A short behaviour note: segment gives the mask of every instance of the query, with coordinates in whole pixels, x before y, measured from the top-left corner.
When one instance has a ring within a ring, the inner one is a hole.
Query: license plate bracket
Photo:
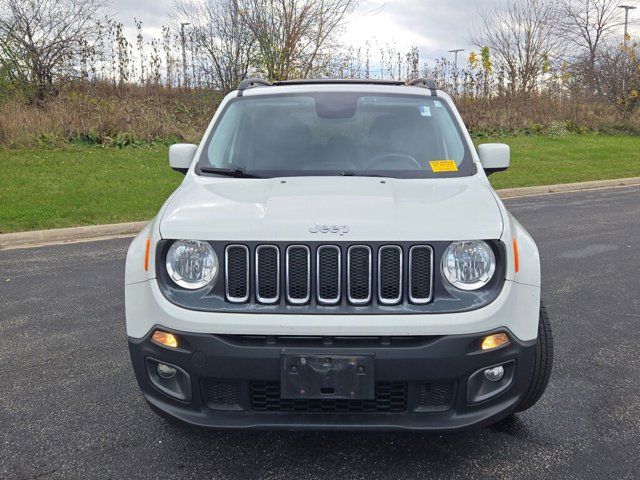
[[[373,399],[375,395],[374,370],[374,355],[348,355],[282,354],[281,387],[281,397],[287,399],[345,399],[362,400]]]

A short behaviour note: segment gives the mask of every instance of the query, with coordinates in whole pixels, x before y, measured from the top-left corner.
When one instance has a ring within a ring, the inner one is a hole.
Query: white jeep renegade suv
[[[130,246],[126,266],[126,318],[132,364],[143,395],[154,411],[170,419],[206,427],[423,429],[448,430],[489,424],[532,406],[542,395],[552,370],[552,340],[549,321],[540,302],[540,263],[536,245],[524,228],[508,213],[486,177],[509,166],[510,153],[507,145],[487,144],[475,149],[451,98],[426,79],[408,83],[367,80],[306,80],[271,83],[251,78],[224,99],[199,145],[172,145],[169,154],[171,167],[186,174],[184,181]]]

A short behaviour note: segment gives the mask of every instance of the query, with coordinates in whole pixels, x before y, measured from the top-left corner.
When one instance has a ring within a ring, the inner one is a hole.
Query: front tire
[[[539,316],[538,337],[535,350],[535,358],[530,378],[528,390],[521,401],[516,408],[514,412],[522,412],[534,406],[544,393],[551,375],[553,364],[554,344],[550,320],[545,305],[541,304]]]

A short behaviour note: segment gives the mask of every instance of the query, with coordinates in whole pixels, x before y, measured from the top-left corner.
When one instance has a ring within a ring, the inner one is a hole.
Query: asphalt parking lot
[[[169,425],[150,411],[138,391],[129,361],[125,334],[123,289],[124,259],[130,239],[124,239],[0,252],[0,478],[219,478],[223,479],[306,478],[384,479],[403,478],[637,478],[640,467],[640,198],[639,187],[515,199],[506,203],[537,240],[543,260],[543,293],[552,319],[556,341],[555,370],[546,394],[536,407],[510,421],[491,428],[441,436],[410,433],[245,432],[203,431]]]

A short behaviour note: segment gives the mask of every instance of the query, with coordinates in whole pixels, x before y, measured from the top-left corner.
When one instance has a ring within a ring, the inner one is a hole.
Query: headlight
[[[477,290],[485,286],[491,279],[495,273],[496,265],[495,256],[490,246],[485,241],[461,241],[450,244],[444,254],[442,260],[442,270],[445,277],[453,286],[462,290]]]
[[[173,243],[169,249],[166,259],[166,268],[170,278],[179,286],[188,289],[193,290],[201,288],[213,281],[216,277],[219,269],[219,263],[217,255],[209,243],[195,240],[180,240]]]

